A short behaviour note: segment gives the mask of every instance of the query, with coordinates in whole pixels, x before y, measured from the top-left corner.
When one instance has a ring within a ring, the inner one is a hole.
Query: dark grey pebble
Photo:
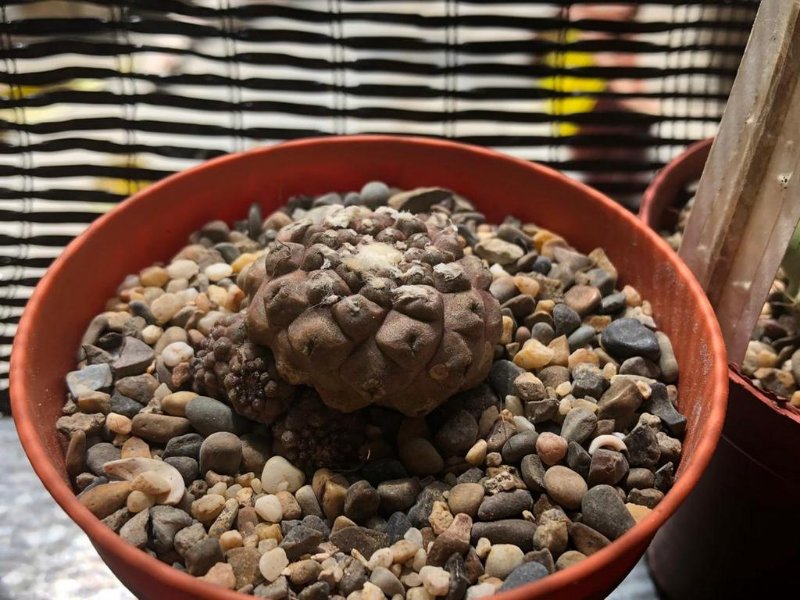
[[[365,480],[361,480],[352,484],[348,489],[345,496],[344,507],[344,512],[345,516],[359,523],[365,521],[377,513],[382,499],[377,490]]]
[[[365,465],[361,470],[361,475],[374,486],[378,486],[382,482],[395,479],[400,479],[408,477],[408,473],[403,465],[398,460],[390,458],[376,460]]]
[[[338,586],[341,594],[348,595],[355,591],[361,590],[367,579],[367,574],[366,569],[361,562],[351,557],[347,556],[345,559],[345,565],[343,570],[343,574]]]
[[[184,511],[174,507],[158,505],[150,508],[151,538],[148,544],[150,548],[160,555],[165,555],[172,551],[174,538],[177,531],[192,524],[193,518]]]
[[[189,402],[186,408],[186,416],[194,429],[202,435],[207,436],[220,431],[236,433],[239,428],[232,409],[227,405],[212,398],[201,396],[197,396]]]
[[[325,581],[319,581],[303,588],[297,596],[298,600],[327,600],[330,596],[330,585]]]
[[[330,535],[330,541],[335,545],[343,552],[349,554],[353,549],[357,549],[363,556],[369,559],[376,550],[389,545],[389,539],[386,533],[379,532],[362,527],[348,527],[335,532]]]
[[[568,344],[571,351],[581,348],[591,343],[596,334],[595,328],[589,325],[582,325],[568,336]]]
[[[539,434],[533,430],[529,430],[513,435],[503,446],[501,452],[504,461],[511,463],[517,463],[527,455],[535,453],[535,446]]]
[[[197,461],[192,458],[184,456],[174,456],[163,459],[164,461],[178,470],[187,486],[199,477],[199,466]]]
[[[493,521],[520,516],[524,510],[532,510],[533,504],[533,499],[531,493],[526,490],[515,490],[510,492],[503,492],[490,496],[485,497],[478,510],[478,518],[484,521]]]
[[[620,365],[618,373],[622,375],[633,375],[655,379],[660,378],[661,373],[657,364],[650,360],[639,356],[635,356],[627,359]]]
[[[68,373],[66,377],[66,383],[71,394],[76,398],[82,394],[109,388],[112,383],[112,375],[110,367],[106,364],[94,364]]]
[[[438,500],[443,500],[443,493],[451,488],[444,482],[437,481],[430,484],[423,489],[418,496],[417,501],[408,512],[409,519],[414,527],[421,529],[430,526],[429,519],[434,502]]]
[[[581,501],[581,509],[583,522],[588,526],[596,530],[611,540],[615,540],[631,528],[636,523],[628,511],[618,492],[613,487],[606,485],[598,485],[589,489],[584,495]]]
[[[380,508],[383,514],[392,514],[399,511],[405,511],[414,505],[421,490],[421,486],[416,478],[404,478],[394,480],[386,481],[378,485],[377,492],[379,496]]]
[[[653,428],[645,425],[637,425],[623,440],[627,448],[628,461],[632,467],[654,468],[658,464],[661,454],[656,433]]]
[[[406,514],[398,511],[392,514],[388,519],[385,532],[389,537],[389,543],[393,544],[403,538],[405,534],[412,526],[412,525]]]
[[[224,562],[224,556],[218,539],[213,537],[207,537],[198,542],[187,550],[184,557],[188,574],[198,577],[206,574],[211,567],[218,562]]]
[[[143,373],[151,363],[155,355],[153,348],[137,338],[125,336],[123,347],[119,355],[112,365],[115,376],[119,378]]]
[[[588,363],[583,363],[576,366],[573,370],[573,381],[572,394],[577,398],[589,397],[595,399],[599,399],[602,395],[609,385],[608,380],[603,376],[602,371],[597,367]]]
[[[607,315],[613,315],[623,310],[626,306],[626,299],[625,294],[621,292],[617,292],[604,296],[601,301],[600,307],[598,311],[600,314]]]
[[[163,458],[178,456],[184,456],[199,460],[200,451],[204,438],[200,434],[194,433],[188,433],[183,435],[173,438],[167,442],[165,449],[163,453]]]
[[[664,497],[664,493],[657,489],[653,488],[646,488],[644,489],[632,489],[628,495],[628,502],[648,507],[652,509],[658,505]]]
[[[215,245],[215,249],[219,252],[227,263],[232,263],[240,254],[239,249],[233,244],[229,242],[223,242]],[[256,235],[260,234],[261,222],[258,222],[258,232]]]
[[[493,544],[513,544],[518,546],[524,551],[528,551],[533,549],[533,538],[536,528],[536,524],[526,520],[520,519],[507,519],[490,522],[477,522],[473,524],[471,535],[471,542],[474,546],[481,537],[485,537]]]
[[[666,493],[670,490],[674,483],[674,468],[673,463],[668,462],[656,471],[654,477],[654,487],[665,493]]]
[[[579,444],[573,441],[568,444],[567,457],[567,463],[570,468],[571,469],[579,474],[585,479],[588,477],[591,461],[591,457],[585,449]]]
[[[240,439],[232,433],[221,431],[210,435],[204,440],[200,448],[199,461],[200,470],[204,474],[210,470],[220,474],[233,476],[238,474],[242,458],[242,444]]]
[[[549,344],[556,336],[553,328],[548,323],[540,322],[535,324],[531,330],[531,337],[536,340],[545,345]]]
[[[466,483],[478,483],[485,475],[483,471],[476,467],[472,467],[457,477],[457,484]]]
[[[654,332],[637,320],[630,318],[621,318],[610,323],[603,331],[601,335],[601,343],[604,349],[616,358],[623,359],[635,356],[642,356],[657,362],[660,356],[660,350],[657,338]]]
[[[545,468],[540,458],[537,454],[533,453],[524,457],[521,462],[520,469],[520,474],[527,487],[531,490],[537,492],[544,492],[544,480]]]
[[[369,208],[374,209],[379,207],[385,205],[390,195],[390,191],[388,187],[384,182],[378,181],[370,181],[363,186],[360,191],[359,198],[361,204]]]
[[[567,305],[568,304],[560,303],[554,306],[552,311],[555,336],[567,335],[568,336],[576,330],[581,324],[581,319],[577,312]]]
[[[651,384],[651,395],[642,404],[642,410],[658,416],[661,420],[664,426],[676,437],[680,437],[685,433],[687,418],[677,411],[669,398],[668,392],[666,386],[662,383],[658,382]]]
[[[500,398],[504,398],[508,395],[513,395],[514,391],[513,383],[515,379],[525,371],[512,362],[507,360],[498,360],[493,363],[488,378],[491,386]]]
[[[283,548],[290,561],[295,560],[304,554],[312,553],[323,540],[323,534],[316,529],[303,525],[299,525],[291,529],[278,546]]]
[[[126,377],[117,380],[114,385],[115,390],[121,394],[138,402],[145,406],[153,397],[155,391],[159,385],[158,380],[152,375],[148,373]]]
[[[451,415],[437,431],[433,441],[445,459],[451,456],[464,456],[469,449],[473,446],[478,436],[478,424],[473,416],[465,410],[458,410]]]
[[[570,440],[580,444],[587,440],[594,432],[597,424],[597,416],[588,410],[580,408],[574,408],[567,413],[562,426],[560,435],[569,442]]]
[[[508,575],[498,591],[502,592],[516,588],[539,580],[545,577],[549,574],[546,568],[538,562],[532,561],[523,564],[517,567]]]
[[[466,573],[464,558],[459,553],[454,553],[447,561],[444,568],[450,575],[450,583],[448,592],[444,600],[463,600],[469,583]]]
[[[289,595],[289,584],[287,579],[285,576],[281,576],[273,582],[269,584],[264,583],[259,585],[254,589],[253,593],[255,597],[267,598],[270,600],[285,600]]]
[[[626,475],[629,469],[628,461],[622,453],[607,449],[600,448],[592,455],[587,482],[589,486],[594,486],[599,484],[614,485],[618,484]]]
[[[87,451],[86,464],[89,470],[97,476],[101,476],[106,475],[102,468],[105,463],[121,459],[121,452],[119,448],[109,443],[102,442],[89,447]]]

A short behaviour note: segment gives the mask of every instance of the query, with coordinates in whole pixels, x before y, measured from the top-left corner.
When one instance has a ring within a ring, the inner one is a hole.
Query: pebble
[[[480,439],[470,448],[465,457],[465,460],[470,464],[474,466],[479,466],[483,465],[486,459],[488,448],[486,440]]]
[[[289,520],[300,519],[303,513],[302,509],[292,493],[286,491],[279,491],[276,495],[281,505],[283,513],[283,518]]]
[[[370,577],[370,582],[380,588],[384,594],[390,598],[397,594],[404,595],[405,589],[400,580],[390,571],[386,567],[380,566],[374,569]]]
[[[544,485],[548,495],[556,502],[566,508],[575,510],[581,506],[581,499],[588,489],[587,484],[579,474],[572,470],[563,466],[558,465],[549,467],[544,475]]]
[[[102,392],[88,392],[90,393],[83,394],[77,398],[77,406],[79,411],[86,413],[96,413],[100,412],[107,415],[111,410],[111,398],[109,394]]]
[[[222,402],[205,396],[197,396],[188,403],[185,410],[187,419],[193,428],[204,437],[220,431],[235,433],[237,429],[232,409]]]
[[[595,287],[584,285],[574,285],[564,294],[564,302],[581,317],[585,316],[592,312],[599,307],[602,297],[600,291]]]
[[[560,436],[550,432],[543,432],[538,437],[536,443],[536,452],[544,464],[550,466],[554,465],[561,461],[566,456],[568,445],[567,440]]]
[[[207,582],[225,589],[233,590],[235,588],[236,580],[232,567],[228,564],[223,562],[218,562],[211,567],[207,573],[199,578]]]
[[[568,412],[562,425],[560,436],[569,442],[573,441],[580,444],[584,442],[594,433],[598,420],[596,415],[588,410],[579,408],[574,408]]]
[[[433,503],[431,512],[428,520],[432,528],[435,535],[439,535],[447,529],[453,521],[453,516],[450,512],[447,504],[443,501],[438,500]]]
[[[518,463],[523,457],[536,451],[536,444],[539,434],[533,429],[516,434],[509,438],[503,446],[501,452],[503,460],[509,463]]]
[[[283,511],[282,506],[279,500],[275,495],[267,494],[257,499],[254,505],[254,507],[259,516],[265,521],[273,523],[279,523],[283,517]]]
[[[289,597],[289,586],[287,578],[283,576],[279,576],[274,582],[267,584],[262,584],[256,587],[253,592],[256,597],[260,597],[267,598],[271,600],[284,600]]]
[[[68,446],[65,457],[65,464],[67,472],[70,476],[75,477],[86,469],[86,434],[81,430],[76,430],[70,437]]]
[[[108,364],[95,364],[68,373],[66,377],[66,382],[69,390],[73,397],[77,398],[82,395],[108,388],[112,385],[112,376],[111,369]]]
[[[386,522],[386,533],[389,538],[391,544],[405,538],[412,526],[412,525],[406,514],[398,511],[393,513]],[[420,531],[415,528],[413,529],[417,532]]]
[[[176,534],[179,530],[192,524],[192,517],[184,511],[175,507],[158,505],[150,509],[152,547],[160,556],[169,553],[173,548],[173,541]]]
[[[563,513],[560,509],[551,509],[542,513],[538,519],[538,526],[533,537],[533,543],[536,548],[549,550],[552,555],[557,557],[566,550],[568,542],[568,527],[567,520]]]
[[[533,338],[526,341],[513,359],[514,364],[524,369],[531,370],[536,370],[547,366],[552,360],[554,356],[554,351],[549,347],[544,345],[536,339]]]
[[[536,524],[524,519],[508,519],[490,522],[478,522],[474,523],[471,531],[471,539],[473,544],[477,542],[479,538],[486,538],[493,544],[512,544],[518,546],[524,551],[528,551],[532,549],[532,542],[533,536],[537,528]]]
[[[611,322],[603,331],[601,335],[601,344],[604,349],[616,358],[623,359],[635,356],[641,356],[657,362],[660,358],[660,347],[655,333],[636,319],[630,318],[622,318]]]
[[[421,568],[420,575],[423,586],[427,592],[433,596],[445,596],[449,590],[450,580],[450,574],[441,567],[427,565]]]
[[[215,263],[205,268],[204,272],[210,281],[215,283],[233,275],[233,269],[228,263]]]
[[[191,509],[192,516],[202,523],[207,524],[211,524],[217,518],[224,508],[225,500],[223,496],[216,494],[207,494],[192,502]]]
[[[163,455],[164,458],[176,456],[184,456],[192,458],[199,461],[199,457],[200,449],[204,440],[202,436],[196,433],[188,433],[172,438],[167,443]]]
[[[94,445],[88,448],[86,456],[86,465],[91,472],[98,476],[104,476],[105,474],[103,467],[105,463],[121,459],[121,453],[120,449],[109,443],[102,442]]]
[[[161,401],[162,410],[169,415],[173,416],[186,417],[186,408],[189,402],[199,395],[194,392],[186,391],[179,391],[166,395]]]
[[[361,527],[349,527],[331,534],[330,541],[336,545],[341,550],[346,553],[350,553],[353,549],[358,550],[365,558],[369,559],[375,551],[380,548],[388,546],[388,535],[382,532]]]
[[[226,553],[226,560],[231,565],[235,578],[235,589],[240,589],[245,586],[254,584],[260,572],[259,567],[260,555],[256,548],[240,547],[230,549]]]
[[[611,450],[601,448],[596,450],[592,456],[589,471],[588,480],[589,485],[594,486],[600,484],[615,485],[623,479],[629,470],[628,462],[622,453]]]
[[[463,456],[471,447],[475,442],[478,436],[478,425],[474,417],[468,412],[464,410],[458,410],[448,418],[437,432],[434,439],[435,445],[441,452],[444,457],[455,456]]]
[[[128,495],[131,490],[130,482],[125,481],[104,483],[86,490],[78,496],[78,501],[91,511],[98,518],[103,519],[124,506]]]
[[[514,383],[517,377],[524,373],[524,370],[512,362],[507,360],[501,359],[493,363],[489,373],[488,380],[490,385],[500,398],[504,398],[508,395],[512,395],[515,393],[514,388]]]
[[[657,436],[653,428],[643,425],[639,425],[632,430],[628,435],[623,438],[623,442],[627,448],[628,460],[631,467],[641,467],[652,469],[658,464],[661,454]]]
[[[119,531],[119,535],[126,541],[136,547],[142,549],[145,547],[148,539],[147,531],[147,527],[149,520],[149,511],[145,510],[141,510],[122,526]]]
[[[380,508],[383,513],[388,514],[392,514],[396,512],[408,510],[415,502],[421,490],[421,487],[417,479],[409,478],[402,478],[383,482],[378,485],[377,492],[379,496]]]
[[[483,486],[476,483],[463,483],[455,486],[449,491],[448,502],[450,509],[453,514],[464,513],[471,517],[475,517],[482,502],[485,494]]]
[[[190,421],[185,418],[158,414],[154,413],[139,413],[133,417],[131,431],[133,435],[148,441],[162,444],[166,444],[174,438],[181,436],[189,431],[191,425]]]
[[[323,533],[317,529],[303,525],[297,525],[288,532],[280,543],[279,547],[283,549],[290,560],[295,560],[304,554],[312,553],[323,540]]]
[[[166,267],[167,272],[170,278],[174,280],[177,279],[190,279],[199,272],[199,267],[197,263],[191,260],[184,259],[180,259],[174,261]]]
[[[370,485],[368,481],[362,480],[354,483],[347,490],[343,505],[344,515],[356,522],[362,522],[377,514],[382,499],[378,491]],[[387,512],[393,512],[398,509],[394,509]]]
[[[447,529],[435,539],[428,554],[428,564],[442,566],[453,553],[464,554],[469,548],[471,532],[473,528],[473,522],[471,517],[464,513],[460,513],[455,516]]]
[[[506,544],[498,544],[493,545],[486,559],[485,569],[486,575],[503,579],[507,577],[511,572],[523,562],[524,554],[520,548],[514,545]]]
[[[204,474],[210,470],[223,475],[236,475],[239,471],[242,458],[242,443],[238,436],[228,432],[222,431],[213,433],[206,438],[201,445],[199,455],[199,461],[200,471]]]
[[[523,256],[524,252],[520,247],[516,245],[495,237],[493,237],[482,241],[477,244],[474,249],[475,253],[481,258],[486,259],[487,261],[503,265],[511,264]]]
[[[194,357],[194,349],[186,343],[178,341],[180,342],[174,342],[165,347],[161,354],[161,358],[167,367],[172,368],[182,362],[188,362]]]
[[[431,442],[423,438],[413,438],[402,444],[399,449],[399,456],[403,466],[407,469],[410,474],[422,476],[430,475],[434,475],[442,471],[444,467],[444,461],[441,456]]]
[[[136,437],[129,437],[123,444],[121,450],[121,458],[133,458],[135,457],[148,458],[152,457],[149,446],[143,439]]]
[[[627,503],[625,506],[627,510],[634,520],[635,523],[637,523],[649,515],[652,511],[652,509],[646,506],[643,506],[631,503]]]
[[[294,495],[304,514],[311,515],[322,517],[322,511],[315,493],[310,485],[302,485]]]
[[[367,575],[365,566],[357,560],[348,557],[344,568],[342,577],[339,583],[339,591],[343,594],[348,595],[361,589],[366,581]]]
[[[270,583],[276,581],[284,569],[288,566],[289,562],[286,553],[283,548],[275,548],[264,553],[259,560],[259,570],[262,576]]]
[[[686,417],[677,411],[669,398],[667,387],[659,382],[651,384],[651,396],[642,402],[642,409],[647,412],[656,415],[667,429],[675,436],[682,436],[685,432],[687,422]]]
[[[133,337],[125,337],[122,349],[112,365],[115,376],[119,378],[143,373],[151,363],[155,355],[153,349],[148,345],[142,341]]]
[[[578,551],[570,550],[563,553],[556,562],[556,570],[560,571],[580,562],[588,556]]]
[[[584,523],[610,539],[615,540],[633,526],[635,522],[616,490],[612,487],[607,485],[597,485],[584,494],[581,504],[581,510]]]
[[[237,517],[239,507],[237,498],[229,498],[226,501],[222,511],[209,529],[209,536],[216,537],[220,536],[226,531],[230,530]]]
[[[621,378],[617,378],[611,384],[598,401],[598,417],[601,419],[629,419],[642,403],[643,399],[640,389],[635,382],[629,379]]]
[[[525,511],[531,510],[533,506],[533,499],[529,491],[520,489],[507,492],[503,492],[484,498],[478,510],[478,517],[483,521],[494,521],[514,517],[520,515]]]
[[[495,586],[489,583],[481,583],[472,586],[467,589],[465,599],[468,600],[477,600],[485,597],[494,595],[496,591]]]

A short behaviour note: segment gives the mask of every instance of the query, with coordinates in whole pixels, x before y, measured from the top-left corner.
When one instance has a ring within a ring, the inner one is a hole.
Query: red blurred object
[[[733,365],[729,368],[730,384],[729,407],[720,443],[703,477],[673,518],[660,530],[648,552],[651,570],[659,588],[670,598],[728,598],[785,596],[787,590],[800,591],[800,583],[787,577],[800,561],[800,520],[795,517],[800,498],[800,415],[773,395],[758,388]],[[696,143],[663,169],[644,194],[639,217],[655,231],[673,229],[685,198],[684,190],[700,178],[713,141],[709,139]]]
[[[633,284],[651,303],[662,329],[671,337],[680,366],[680,409],[689,418],[683,456],[675,486],[651,514],[613,544],[571,568],[503,595],[507,598],[602,598],[622,580],[640,557],[654,534],[694,487],[714,451],[724,418],[727,393],[726,361],[722,338],[711,308],[693,276],[667,245],[633,216],[605,196],[554,171],[486,149],[430,139],[372,136],[302,140],[223,157],[166,179],[137,194],[97,221],[67,248],[39,284],[21,320],[14,347],[11,371],[13,412],[21,441],[36,472],[55,499],[85,532],[116,575],[140,598],[244,598],[239,594],[213,587],[165,564],[127,544],[79,504],[68,484],[61,443],[54,425],[64,404],[64,374],[74,367],[75,350],[87,323],[104,305],[124,276],[172,255],[183,245],[188,234],[209,220],[242,218],[251,202],[259,202],[267,215],[294,194],[359,189],[366,180],[380,179],[399,187],[430,185],[446,186],[471,199],[490,221],[499,222],[509,213],[558,232],[584,252],[601,245],[618,267],[624,281]]]

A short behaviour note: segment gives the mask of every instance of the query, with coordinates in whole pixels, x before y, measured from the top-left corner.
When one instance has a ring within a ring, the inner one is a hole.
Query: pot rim
[[[533,594],[542,596],[560,589],[568,589],[587,579],[616,558],[645,545],[691,491],[708,465],[721,433],[726,411],[728,378],[725,348],[718,323],[702,289],[688,268],[660,237],[632,214],[603,194],[553,169],[486,148],[439,139],[405,136],[379,135],[358,135],[310,138],[274,144],[216,158],[170,176],[137,193],[93,222],[86,231],[72,241],[56,260],[36,287],[22,316],[13,346],[10,371],[12,412],[21,443],[36,473],[56,501],[102,551],[127,564],[134,570],[200,598],[240,600],[249,596],[214,586],[171,567],[126,542],[98,519],[78,501],[75,494],[50,461],[47,449],[36,434],[31,407],[35,403],[24,388],[24,374],[35,360],[30,351],[31,331],[35,329],[44,298],[53,284],[54,274],[62,269],[95,232],[117,221],[124,221],[132,204],[152,193],[203,170],[213,169],[237,160],[244,155],[265,155],[289,148],[298,149],[309,146],[330,145],[344,152],[347,147],[365,144],[384,144],[396,147],[423,146],[434,149],[472,153],[489,162],[511,162],[528,169],[537,170],[544,179],[567,180],[576,190],[603,205],[629,228],[637,229],[651,242],[659,261],[665,262],[685,282],[697,308],[696,318],[708,324],[711,334],[707,341],[711,366],[709,378],[715,381],[703,438],[698,441],[692,461],[659,505],[645,518],[613,543],[566,570],[557,572],[543,579],[500,594],[503,600],[521,600]]]

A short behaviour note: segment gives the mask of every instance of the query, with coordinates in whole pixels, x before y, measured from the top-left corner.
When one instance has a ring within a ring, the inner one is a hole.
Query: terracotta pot
[[[727,390],[725,350],[712,310],[695,279],[667,245],[629,213],[599,193],[552,170],[484,149],[429,139],[368,136],[297,141],[217,159],[153,185],[98,220],[63,253],[39,284],[21,321],[14,346],[11,379],[14,416],[22,443],[37,473],[55,499],[89,536],[101,555],[125,585],[141,598],[242,598],[233,592],[216,589],[129,546],[78,503],[67,482],[61,442],[54,426],[64,401],[64,374],[74,366],[75,350],[86,325],[126,274],[170,256],[182,246],[188,233],[212,219],[232,220],[245,214],[249,204],[258,200],[267,214],[295,194],[357,189],[366,181],[379,178],[398,186],[443,185],[471,198],[491,221],[499,222],[508,212],[559,232],[585,252],[602,245],[620,270],[623,280],[636,286],[651,301],[660,326],[671,336],[682,371],[680,379],[680,408],[689,418],[677,483],[653,513],[611,545],[577,565],[534,584],[508,593],[505,598],[601,598],[621,581],[642,554],[654,534],[694,487],[714,451],[724,418]]]
[[[729,408],[719,446],[700,482],[671,520],[660,530],[648,552],[652,572],[658,586],[670,598],[747,597],[767,597],[789,589],[800,590],[800,584],[787,581],[786,574],[800,562],[800,519],[794,518],[800,499],[800,414],[788,408],[773,395],[757,388],[735,366],[731,366]],[[645,193],[639,217],[655,230],[671,229],[685,199],[680,192],[700,177],[713,140],[705,140],[694,145],[664,168]]]

